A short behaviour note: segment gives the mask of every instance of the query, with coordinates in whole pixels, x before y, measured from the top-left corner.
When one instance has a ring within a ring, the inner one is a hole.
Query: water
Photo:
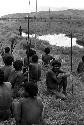
[[[65,34],[52,34],[54,35],[46,34],[48,35],[37,36],[37,39],[42,40],[48,41],[51,45],[54,45],[62,47],[70,47],[71,45],[71,38],[67,37]],[[73,38],[72,41],[72,46],[76,46],[80,48],[83,48],[83,46],[77,44],[76,42],[76,38]],[[22,34],[23,37],[27,37],[27,34],[23,33]],[[31,38],[36,36],[34,35],[36,34],[34,34],[30,35]]]

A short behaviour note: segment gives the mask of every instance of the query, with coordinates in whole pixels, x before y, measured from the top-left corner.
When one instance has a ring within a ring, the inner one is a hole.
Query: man
[[[1,70],[5,71],[4,72],[4,81],[7,82],[11,72],[13,69],[12,64],[13,60],[12,56],[8,55],[4,57],[4,63],[5,65],[1,67]]]
[[[46,65],[50,64],[50,61],[55,59],[49,54],[50,52],[50,48],[46,47],[48,48],[45,48],[44,52],[46,53],[43,55],[42,56],[42,60],[45,66]]]
[[[12,96],[11,83],[5,82],[4,81],[4,73],[0,68],[0,121],[8,120],[11,116],[11,110],[10,109],[12,105]]]
[[[32,57],[35,53],[36,55],[36,51],[31,48],[30,49],[28,54],[28,51],[26,51],[26,57],[24,59],[24,67],[27,68],[28,66],[28,57],[27,56],[29,55],[29,62],[31,62]]]
[[[10,48],[9,47],[5,47],[5,52],[2,57],[3,59],[3,63],[4,61],[7,56],[11,56],[13,59],[14,62],[14,57],[13,56],[10,52]]]
[[[57,91],[60,92],[63,86],[63,94],[67,95],[66,94],[67,82],[67,77],[71,74],[67,73],[66,73],[60,69],[61,65],[61,63],[56,60],[55,59],[52,63],[52,70],[48,71],[46,75],[46,81],[47,89],[50,90],[55,90],[57,93]]]
[[[29,65],[29,74],[28,76],[28,72],[26,72],[24,73],[24,77],[27,78],[29,76],[29,81],[34,81],[32,82],[37,83],[38,80],[39,82],[41,75],[41,67],[39,63],[38,65],[38,56],[37,55],[33,55],[32,57],[32,61]]]
[[[77,72],[80,73],[84,73],[84,56],[82,56],[82,61],[80,61],[77,68]]]
[[[16,121],[16,125],[31,125],[35,124],[33,125],[37,124],[46,125],[46,124],[43,119],[43,104],[40,97],[37,96],[38,92],[38,90],[37,85],[31,82],[27,83],[26,82],[25,90],[25,94],[24,98],[20,99],[19,102],[16,101],[13,103],[14,115]]]
[[[22,29],[20,25],[19,30],[20,36],[22,36]]]
[[[29,77],[30,81],[36,82],[40,80],[41,74],[41,67],[39,63],[38,65],[38,56],[37,55],[33,55],[32,57],[32,61],[29,66]]]
[[[24,80],[24,78],[22,70],[23,62],[20,60],[16,60],[16,62],[15,60],[13,64],[14,70],[11,71],[13,72],[11,72],[9,77],[8,80],[11,84],[13,89],[13,97],[15,98],[21,95],[19,95],[19,90],[20,90],[22,86],[21,85]]]

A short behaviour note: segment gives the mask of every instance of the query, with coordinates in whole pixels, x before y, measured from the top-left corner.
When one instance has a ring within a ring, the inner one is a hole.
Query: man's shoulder
[[[5,65],[4,65],[0,67],[1,70],[4,71]]]
[[[42,100],[38,95],[37,98],[38,104],[41,105],[39,106],[43,108],[43,105]]]
[[[4,53],[3,57],[9,56],[13,57],[14,56],[10,53]]]
[[[4,66],[3,68],[4,72],[8,73],[12,73],[11,72],[13,69],[13,67],[11,66]]]
[[[54,73],[50,68],[47,72],[47,74],[54,74]]]
[[[38,67],[42,66],[38,63],[30,63],[30,66],[34,66],[35,67],[40,66]]]
[[[4,82],[4,85],[9,89],[13,88],[12,87],[11,83],[9,82]]]

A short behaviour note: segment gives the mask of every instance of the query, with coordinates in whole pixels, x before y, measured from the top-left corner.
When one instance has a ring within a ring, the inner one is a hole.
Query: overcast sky
[[[36,9],[36,0],[30,0],[30,7],[29,4],[29,0],[0,0],[0,16],[7,15],[5,14],[18,13],[25,13],[25,12],[27,13],[33,11],[33,13]],[[64,9],[65,8],[70,9],[74,8],[72,9],[84,9],[84,0],[37,0],[38,11],[43,10],[49,10],[49,8],[52,10]]]

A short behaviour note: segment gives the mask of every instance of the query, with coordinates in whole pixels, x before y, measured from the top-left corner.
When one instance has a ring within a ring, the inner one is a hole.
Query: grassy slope
[[[67,100],[65,101],[61,101],[58,99],[56,100],[55,96],[47,95],[46,94],[46,90],[45,79],[46,69],[42,68],[42,75],[41,79],[43,79],[39,82],[38,83],[40,96],[42,97],[43,102],[45,106],[45,114],[44,116],[48,123],[49,121],[50,125],[56,125],[56,123],[62,124],[60,123],[66,123],[66,125],[68,125],[72,123],[75,125],[83,125],[84,123],[84,105],[83,107],[84,99],[84,86],[82,82],[80,82],[79,78],[75,76],[73,76],[72,81],[69,77],[68,79],[68,83],[67,94],[68,92]],[[17,21],[0,21],[0,41],[2,41],[4,47],[4,43],[5,44],[10,46],[10,40],[9,42],[10,37],[11,37],[15,35],[16,37],[18,33],[19,35],[18,28],[22,22]],[[61,54],[62,59],[65,59],[65,63],[62,64],[62,69],[65,69],[65,71],[70,71],[70,49],[65,49],[54,46],[53,45],[53,49],[51,53],[55,55],[56,54]],[[79,61],[81,60],[81,56],[83,55],[83,50],[82,50],[75,48],[72,50],[74,51],[73,58],[73,71],[76,71],[77,66]],[[18,36],[16,39],[16,46],[14,50],[17,54],[14,56],[18,56],[18,51],[16,50],[20,50],[20,56],[24,56],[25,54],[24,55],[23,51],[21,55],[20,45],[21,41],[23,44],[24,40],[26,43],[25,39],[21,38]],[[43,49],[46,45],[49,46],[51,45],[47,44],[44,42],[40,41],[40,44],[37,40],[37,49],[39,56],[43,53]],[[55,23],[56,32],[57,32],[59,28],[59,32],[63,32],[62,31],[63,26],[65,29],[65,26],[68,27],[67,23],[61,21],[63,23],[58,25],[58,22]],[[43,27],[44,23],[44,22],[38,22],[38,28],[40,23],[41,28],[39,32],[40,34]],[[74,93],[72,96],[71,90],[72,84],[73,82],[74,88]],[[35,25],[34,24],[34,21],[33,24],[31,22],[30,25],[30,31],[33,32],[31,25]],[[53,21],[51,25],[51,29],[53,32],[53,26],[54,28]],[[26,27],[27,25],[27,24],[25,25],[24,21],[22,26]],[[42,50],[38,50],[39,47]],[[80,28],[80,32],[81,30],[82,25]],[[24,30],[26,31],[25,27]],[[64,23],[66,24],[64,25],[63,25]],[[43,33],[45,33],[44,31]],[[78,32],[78,29],[77,30]],[[42,45],[41,43],[42,42]]]

